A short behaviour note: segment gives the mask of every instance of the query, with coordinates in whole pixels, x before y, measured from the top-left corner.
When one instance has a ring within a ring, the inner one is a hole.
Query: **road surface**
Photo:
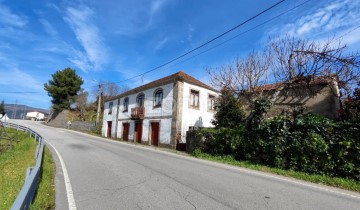
[[[48,127],[32,121],[16,121],[11,122],[30,127],[44,137],[54,157],[56,165],[56,209],[168,209],[286,209],[360,209],[360,194],[286,178],[279,176],[206,161],[153,148],[113,141],[63,129]]]

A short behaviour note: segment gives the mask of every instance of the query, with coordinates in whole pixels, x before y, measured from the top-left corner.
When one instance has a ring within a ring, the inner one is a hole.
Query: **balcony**
[[[141,120],[139,119],[144,119],[144,115],[145,111],[144,107],[137,107],[135,108],[131,108],[131,119],[136,120],[136,119]]]

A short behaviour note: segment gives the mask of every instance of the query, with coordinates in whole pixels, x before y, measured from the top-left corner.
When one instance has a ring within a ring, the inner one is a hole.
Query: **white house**
[[[35,111],[30,111],[32,112],[27,112],[26,115],[26,119],[29,119],[37,121],[45,120],[46,114],[41,112]]]
[[[181,71],[174,74],[149,83],[128,91],[116,97],[105,102],[102,132],[103,137],[116,138],[120,138],[125,141],[133,141],[158,146],[158,145],[175,147],[177,143],[186,143],[186,131],[195,127],[212,127],[211,120],[214,114],[214,106],[215,98],[219,95],[218,91]]]

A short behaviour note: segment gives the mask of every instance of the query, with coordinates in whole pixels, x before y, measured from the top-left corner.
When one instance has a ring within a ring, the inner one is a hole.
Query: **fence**
[[[40,173],[43,155],[44,149],[44,142],[43,138],[39,134],[32,130],[26,127],[15,124],[5,122],[1,122],[2,126],[11,128],[29,133],[30,137],[34,137],[38,144],[36,148],[35,155],[36,162],[34,167],[29,167],[26,172],[26,178],[21,190],[18,195],[11,208],[11,210],[19,210],[28,209],[34,197],[36,189],[40,179]]]

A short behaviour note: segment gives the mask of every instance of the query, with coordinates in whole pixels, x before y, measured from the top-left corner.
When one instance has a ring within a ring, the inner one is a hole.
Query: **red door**
[[[141,143],[142,131],[142,121],[138,121],[136,122],[135,123],[135,142],[140,143]]]
[[[158,146],[159,138],[159,123],[157,122],[152,122],[151,125],[151,144],[155,146]]]
[[[128,141],[129,131],[129,123],[123,123],[123,128],[122,137],[123,141]]]
[[[112,125],[112,121],[108,121],[107,124],[107,137],[110,138],[111,138],[111,131]]]

